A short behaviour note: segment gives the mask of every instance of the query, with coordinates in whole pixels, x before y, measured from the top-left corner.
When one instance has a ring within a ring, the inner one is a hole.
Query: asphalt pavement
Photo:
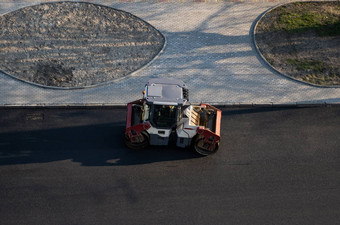
[[[140,151],[127,150],[121,139],[124,130],[126,110],[112,107],[80,108],[0,108],[0,216],[2,225],[17,224],[82,224],[205,224],[284,224],[337,224],[340,220],[340,191],[339,187],[340,157],[339,151],[340,115],[340,107],[333,107],[283,108],[223,108],[220,150],[216,154],[206,157],[197,156],[194,152],[173,147],[153,147]]]

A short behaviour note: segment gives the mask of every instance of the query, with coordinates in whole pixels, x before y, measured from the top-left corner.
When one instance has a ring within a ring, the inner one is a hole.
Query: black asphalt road
[[[216,154],[206,157],[198,157],[194,152],[168,147],[152,147],[146,150],[134,151],[126,149],[121,140],[125,122],[125,109],[103,108],[8,109],[0,108],[0,224],[28,225],[49,224],[63,225],[108,224],[240,224],[258,225],[275,224],[323,224],[340,224],[340,107],[332,107],[306,108],[234,108],[224,109],[222,120],[222,143],[220,149]]]

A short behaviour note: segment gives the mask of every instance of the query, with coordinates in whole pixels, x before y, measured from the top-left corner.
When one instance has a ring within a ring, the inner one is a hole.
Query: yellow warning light
[[[145,94],[147,92],[144,91],[141,93]]]

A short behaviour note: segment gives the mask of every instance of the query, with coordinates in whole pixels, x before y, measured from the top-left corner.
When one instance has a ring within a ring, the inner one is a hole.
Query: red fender
[[[126,124],[125,135],[127,135],[132,143],[135,143],[138,139],[137,137],[141,136],[141,132],[147,130],[151,127],[151,124],[148,122],[139,124],[132,126],[131,127],[132,113],[132,107],[135,103],[136,104],[142,105],[144,101],[145,100],[141,99],[136,101],[128,103],[127,106],[128,111],[127,114],[127,120]]]

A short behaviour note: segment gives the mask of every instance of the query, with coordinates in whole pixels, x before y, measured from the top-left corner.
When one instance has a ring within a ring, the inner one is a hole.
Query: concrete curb
[[[283,3],[273,7],[267,10],[258,17],[255,21],[255,25],[253,25],[251,29],[252,29],[251,34],[252,32],[252,41],[258,54],[264,63],[273,71],[274,71],[280,75],[292,80],[311,86],[321,88],[340,88],[340,85],[319,85],[300,80],[290,76],[278,70],[269,63],[260,51],[255,39],[256,32],[256,28],[257,28],[259,22],[264,16],[277,8],[281,7],[285,5],[294,3],[295,2],[291,2],[287,3]],[[324,1],[312,1],[315,2],[326,2]],[[328,2],[334,2],[331,0],[329,1],[325,1]]]
[[[280,104],[270,103],[263,103],[259,104],[255,103],[209,103],[216,107],[221,109],[226,108],[294,108],[317,107],[340,107],[340,103],[328,103],[324,102],[314,103],[309,103],[298,102],[294,103],[284,103]],[[18,109],[23,108],[21,109],[30,108],[85,108],[83,109],[90,108],[104,108],[125,109],[128,104],[79,104],[75,103],[73,104],[62,104],[58,105],[42,104],[36,104],[14,105],[10,104],[6,105],[0,105],[0,109],[14,108]],[[201,103],[193,103],[194,105]]]
[[[3,16],[12,12],[30,7],[39,5],[50,4],[66,2],[79,3],[83,3],[95,5],[112,9],[123,12],[137,18],[138,19],[142,21],[154,29],[160,34],[164,41],[164,43],[160,51],[147,63],[141,67],[136,70],[129,73],[123,77],[117,78],[116,79],[101,83],[89,86],[73,87],[66,87],[48,86],[36,83],[21,79],[8,73],[7,72],[0,69],[0,73],[1,72],[10,77],[21,82],[36,86],[37,87],[49,89],[64,90],[72,90],[92,88],[103,86],[115,83],[125,79],[133,76],[140,72],[149,66],[164,52],[167,45],[167,40],[166,38],[159,30],[149,23],[141,18],[138,17],[129,12],[98,3],[87,2],[81,1],[74,1],[67,0],[63,1],[60,1],[44,2],[37,4],[32,5],[23,7],[15,10],[14,11],[10,11],[0,15],[1,16]]]

